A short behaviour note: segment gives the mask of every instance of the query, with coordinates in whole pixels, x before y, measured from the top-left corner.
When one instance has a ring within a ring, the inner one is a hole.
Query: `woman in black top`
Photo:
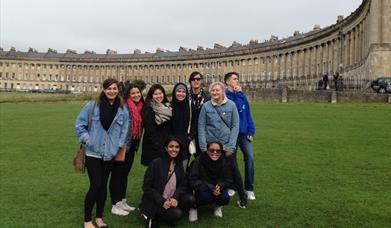
[[[164,154],[163,156],[152,161],[147,169],[144,177],[142,201],[139,206],[139,208],[145,219],[146,227],[159,227],[159,218],[170,224],[174,224],[180,220],[183,215],[183,210],[188,210],[193,203],[194,205],[194,198],[190,196],[185,197],[186,187],[186,180],[183,168],[181,164],[180,154],[182,153],[182,148],[180,140],[178,138],[170,137],[164,144]]]
[[[170,134],[171,130],[171,125],[170,121],[172,116],[172,110],[168,101],[164,88],[159,84],[154,84],[148,91],[142,112],[142,116],[144,131],[142,146],[141,164],[147,166],[149,165],[152,160],[156,158],[161,157],[161,148],[163,148],[163,144]]]
[[[190,156],[188,147],[191,139],[190,137],[191,113],[191,109],[189,99],[189,93],[187,87],[184,83],[178,83],[174,86],[172,94],[173,94],[171,105],[173,115],[171,120],[172,128],[172,135],[180,139],[183,146],[182,156],[184,161],[184,166],[185,172],[187,167],[187,162]]]
[[[232,180],[230,179],[231,175],[231,170],[228,162],[226,162],[225,157],[222,153],[223,146],[220,142],[212,141],[207,144],[207,152],[202,153],[191,165],[190,178],[190,185],[195,192],[196,204],[189,212],[189,221],[193,222],[197,220],[197,207],[203,205],[214,205],[214,215],[217,217],[222,217],[222,206],[228,204],[230,199],[226,188],[231,184]]]

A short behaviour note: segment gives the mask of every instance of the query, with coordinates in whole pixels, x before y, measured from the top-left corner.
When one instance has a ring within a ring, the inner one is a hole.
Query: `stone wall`
[[[374,92],[366,92],[346,91],[338,92],[330,90],[326,91],[321,90],[315,91],[291,90],[285,89],[249,89],[244,91],[250,101],[255,102],[265,102],[278,103],[282,102],[295,103],[307,102],[312,103],[391,103],[391,94],[378,94]]]

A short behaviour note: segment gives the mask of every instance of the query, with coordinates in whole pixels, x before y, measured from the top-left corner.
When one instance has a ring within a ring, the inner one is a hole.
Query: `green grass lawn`
[[[39,93],[35,93],[25,92],[27,93],[19,92],[0,92],[0,103],[29,103],[40,102],[38,103],[47,102],[60,102],[83,101],[93,99],[97,97],[98,93],[93,93],[71,94],[57,94]]]
[[[256,176],[255,189],[257,200],[249,202],[248,209],[240,209],[234,205],[237,195],[232,200],[229,206],[223,208],[224,217],[220,220],[213,217],[211,208],[200,208],[198,222],[190,225],[185,218],[179,225],[183,227],[391,227],[391,106],[386,104],[254,104],[252,111],[256,123],[255,158]],[[74,121],[83,104],[38,104],[0,104],[0,227],[80,227],[83,221],[83,200],[88,187],[88,179],[85,174],[73,173],[71,162],[78,144],[74,132]],[[128,198],[132,205],[137,205],[140,199],[143,175],[145,170],[140,164],[140,154],[138,154],[129,177]],[[112,227],[143,227],[143,222],[139,212],[132,212],[129,216],[121,217],[110,215],[110,201],[106,200],[105,220]],[[239,155],[239,163],[243,168],[242,155]]]

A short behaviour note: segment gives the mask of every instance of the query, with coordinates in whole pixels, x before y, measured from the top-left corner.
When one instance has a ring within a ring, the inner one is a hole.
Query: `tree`
[[[141,91],[141,92],[146,88],[146,84],[143,80],[139,79],[136,79],[132,81],[132,82],[140,87]]]

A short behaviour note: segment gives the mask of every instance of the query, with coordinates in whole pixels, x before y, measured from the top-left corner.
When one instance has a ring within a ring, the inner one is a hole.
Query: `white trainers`
[[[214,211],[214,216],[217,217],[221,217],[219,218],[223,217],[222,208],[222,206],[215,206]]]
[[[236,192],[234,191],[236,190],[231,189],[227,189],[228,194],[230,197],[234,196]]]
[[[122,209],[122,202],[120,201],[115,204],[117,205],[113,205],[111,211],[111,213],[117,215],[121,216],[125,216],[129,214],[129,212],[125,210]]]
[[[197,209],[191,208],[189,211],[189,222],[194,222],[198,220],[198,214]]]
[[[246,191],[248,201],[249,200],[255,200],[256,199],[255,195],[253,191]]]
[[[126,201],[128,200],[125,199],[121,199],[123,200],[118,203],[121,203],[121,208],[126,211],[130,212],[135,210],[137,208],[128,205]]]

